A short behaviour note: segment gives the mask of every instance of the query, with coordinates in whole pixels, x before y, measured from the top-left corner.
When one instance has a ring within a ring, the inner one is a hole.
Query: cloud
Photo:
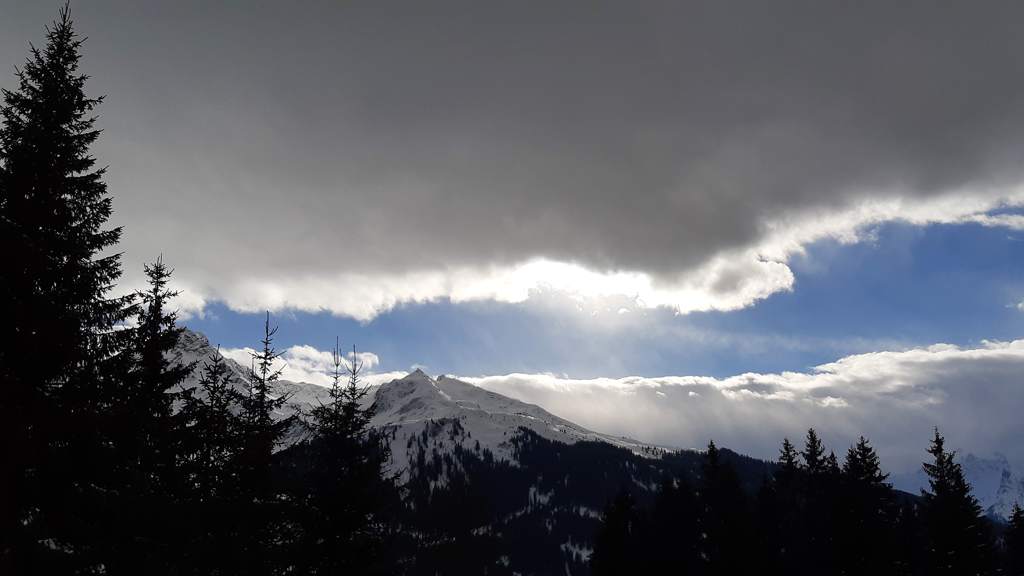
[[[282,355],[274,365],[275,370],[281,370],[281,379],[293,382],[304,382],[327,387],[331,386],[334,367],[332,352],[320,350],[308,345],[296,345],[283,350]],[[379,357],[371,352],[359,352],[356,356],[365,373],[360,376],[365,384],[379,384],[404,375],[404,372],[375,373],[371,370],[380,364]],[[254,349],[246,347],[221,349],[222,355],[235,361],[245,367],[250,366]],[[349,352],[342,360],[345,366],[350,365],[353,353]]]
[[[402,303],[440,299],[520,301],[549,286],[585,298],[630,297],[643,306],[689,311],[739,309],[794,286],[789,259],[817,240],[859,241],[874,225],[893,221],[1022,227],[1021,154],[1024,143],[1024,76],[1018,73],[1024,38],[1014,26],[1024,15],[1022,4],[940,6],[742,3],[583,4],[435,2],[414,6],[377,2],[266,3],[243,10],[208,3],[104,0],[77,11],[93,92],[109,95],[100,112],[104,132],[97,151],[115,198],[115,221],[123,226],[129,284],[140,275],[142,262],[164,252],[197,312],[216,299],[238,310],[324,310],[365,320]],[[25,5],[12,10],[0,25],[0,54],[24,54],[53,7]]]
[[[1024,451],[1020,447],[1019,407],[1024,404],[1024,339],[1010,342],[986,342],[972,348],[941,344],[921,348],[851,355],[805,372],[748,373],[726,378],[687,376],[575,379],[547,374],[514,374],[463,379],[490,390],[543,406],[549,411],[593,429],[673,446],[700,447],[710,439],[743,452],[774,460],[781,438],[801,439],[808,426],[819,430],[839,456],[858,435],[867,435],[879,450],[889,470],[904,471],[922,462],[932,426],[940,426],[953,448],[987,454],[994,448],[1008,452],[1015,461],[1024,463]]]

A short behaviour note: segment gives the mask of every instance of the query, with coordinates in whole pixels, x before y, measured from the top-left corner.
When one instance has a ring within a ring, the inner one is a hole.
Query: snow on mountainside
[[[478,452],[488,451],[497,459],[515,462],[510,440],[524,427],[545,438],[569,444],[581,441],[599,441],[627,449],[639,455],[661,456],[666,450],[629,439],[597,433],[553,415],[539,407],[506,397],[453,378],[442,376],[435,380],[419,369],[406,376],[370,389],[366,401],[376,403],[376,413],[372,421],[374,427],[387,431],[391,446],[393,470],[407,472],[409,463],[415,460],[417,451],[429,450],[449,453],[457,447]],[[202,334],[186,329],[171,358],[181,363],[195,363],[195,368],[183,387],[197,386],[203,366],[217,351]],[[289,395],[288,405],[276,416],[283,417],[297,412],[303,413],[327,398],[327,389],[318,385],[280,380],[276,386],[278,391]],[[245,390],[247,368],[230,359],[225,359],[232,375],[233,384],[240,390]],[[300,439],[304,431],[300,426],[289,435],[288,442]]]
[[[453,378],[442,376],[434,380],[419,369],[405,377],[382,385],[376,390],[375,399],[377,411],[372,422],[375,427],[391,430],[392,436],[392,452],[396,469],[403,470],[410,461],[411,440],[427,431],[431,437],[442,440],[432,443],[448,452],[457,444],[476,451],[488,450],[498,459],[515,461],[510,440],[521,428],[526,428],[547,439],[569,444],[581,441],[601,441],[644,455],[660,456],[665,450],[629,439],[600,434],[553,415],[539,407],[506,397]],[[436,427],[456,424],[465,434],[452,429],[440,434]]]
[[[983,510],[991,517],[1007,520],[1015,502],[1024,506],[1024,477],[1014,471],[1004,454],[995,453],[992,458],[983,458],[970,454],[958,459],[975,496],[979,501]],[[923,469],[908,473],[893,475],[892,480],[894,487],[916,494],[928,487],[927,477]]]

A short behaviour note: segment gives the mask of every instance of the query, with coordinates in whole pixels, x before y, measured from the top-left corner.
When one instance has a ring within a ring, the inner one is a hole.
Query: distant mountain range
[[[690,451],[676,451],[630,439],[592,431],[550,413],[538,406],[522,402],[443,375],[434,379],[419,369],[402,378],[370,388],[366,402],[377,402],[377,411],[372,422],[374,427],[389,430],[393,469],[407,480],[422,453],[452,454],[457,449],[479,454],[488,453],[496,460],[518,465],[515,439],[526,430],[547,441],[570,445],[582,442],[599,442],[648,460],[657,469],[657,459],[670,454],[697,454]],[[989,459],[967,453],[960,461],[977,498],[988,516],[1006,520],[1015,501],[1024,505],[1024,476],[1014,470],[1004,455],[996,453]],[[307,411],[327,397],[327,390],[322,386],[300,382],[279,381],[278,389],[291,396],[280,416]],[[204,335],[188,330],[183,334],[174,356],[181,362],[197,362],[197,369],[185,386],[193,386],[198,380],[200,366],[216,351]],[[890,481],[896,489],[915,494],[927,487],[927,478],[922,469],[892,475]],[[244,388],[245,368],[233,360],[226,359],[239,389]],[[300,439],[303,429],[292,430],[290,441]]]
[[[696,478],[704,457],[697,451],[669,449],[589,430],[534,406],[449,377],[432,378],[418,369],[404,377],[372,388],[366,402],[377,403],[372,425],[383,432],[390,444],[393,471],[399,474],[411,516],[405,520],[416,527],[419,544],[416,552],[418,565],[435,565],[445,573],[589,574],[588,560],[604,506],[621,488],[628,488],[639,503],[650,503],[665,476]],[[291,397],[278,416],[307,412],[328,394],[324,387],[307,383],[279,381],[277,388]],[[182,363],[197,362],[197,369],[183,386],[196,386],[201,366],[216,351],[203,335],[185,331],[173,356]],[[745,487],[753,492],[775,465],[723,450],[722,457],[734,466]],[[235,386],[245,389],[245,367],[227,358]],[[293,428],[287,442],[297,442],[307,431],[300,425]]]
[[[366,403],[376,403],[376,413],[372,421],[372,427],[391,430],[394,471],[408,472],[408,440],[420,434],[431,422],[458,421],[472,439],[474,448],[491,452],[496,459],[513,461],[515,457],[511,450],[510,435],[520,429],[527,429],[546,439],[568,444],[584,441],[597,441],[628,450],[638,455],[659,457],[671,450],[630,439],[594,432],[554,415],[535,405],[519,401],[443,375],[435,379],[418,369],[406,376],[378,386],[369,387]],[[291,398],[279,415],[283,417],[297,412],[306,413],[319,402],[327,400],[327,389],[319,385],[281,380],[276,383],[278,390]],[[183,386],[189,387],[198,385],[201,366],[217,351],[202,334],[188,330],[182,336],[174,356],[180,363],[196,363],[196,369]],[[246,368],[226,357],[236,387],[244,390]]]

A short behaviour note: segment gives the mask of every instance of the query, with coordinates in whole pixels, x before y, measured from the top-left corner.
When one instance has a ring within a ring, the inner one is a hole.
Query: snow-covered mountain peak
[[[596,433],[556,416],[537,406],[513,399],[448,376],[440,376],[435,380],[419,369],[401,378],[382,385],[375,392],[375,414],[371,423],[376,427],[390,430],[392,437],[392,452],[398,468],[407,463],[414,437],[429,443],[418,449],[427,450],[451,451],[460,445],[463,449],[486,450],[498,459],[515,460],[512,439],[524,428],[548,439],[570,444],[584,440],[605,442],[647,455],[660,455],[663,450],[628,439]]]
[[[450,451],[459,447],[476,451],[488,451],[497,459],[514,460],[513,438],[524,428],[550,440],[571,444],[581,441],[602,441],[645,455],[658,456],[666,451],[629,439],[597,433],[558,417],[538,406],[513,399],[448,376],[433,378],[418,368],[403,377],[371,388],[365,402],[374,404],[375,412],[370,425],[389,432],[394,467],[399,470],[406,468],[417,450]],[[172,355],[173,361],[196,367],[182,388],[197,386],[203,365],[217,352],[206,336],[186,329]],[[276,416],[283,417],[294,414],[307,415],[310,409],[326,399],[328,390],[319,385],[281,380],[274,384],[276,391],[289,397],[288,403]],[[232,384],[240,391],[247,390],[246,369],[228,358],[227,363]],[[304,437],[301,424],[294,429],[289,442]]]
[[[440,390],[435,381],[419,369],[406,376],[381,385],[376,391],[375,396],[376,414],[374,420],[377,425],[395,425],[424,420],[451,417],[457,407],[452,404],[450,399]]]

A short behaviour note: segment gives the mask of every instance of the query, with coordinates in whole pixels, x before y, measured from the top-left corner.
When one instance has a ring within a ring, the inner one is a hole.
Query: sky
[[[367,353],[367,363],[382,376],[420,367],[432,374],[454,374],[596,429],[674,446],[700,446],[709,439],[757,456],[772,457],[780,439],[814,425],[839,452],[859,434],[869,435],[894,470],[919,462],[933,426],[942,426],[952,447],[985,455],[998,449],[1024,465],[1018,414],[1024,395],[1024,69],[1020,3],[622,2],[233,2],[92,0],[73,2],[91,94],[104,94],[96,152],[115,202],[114,224],[124,226],[122,291],[142,286],[141,264],[161,254],[174,269],[183,321],[229,351],[256,344],[264,313],[271,311],[293,378],[318,381],[321,355],[336,339]],[[30,43],[38,44],[59,3],[0,0],[0,87],[9,88]]]

